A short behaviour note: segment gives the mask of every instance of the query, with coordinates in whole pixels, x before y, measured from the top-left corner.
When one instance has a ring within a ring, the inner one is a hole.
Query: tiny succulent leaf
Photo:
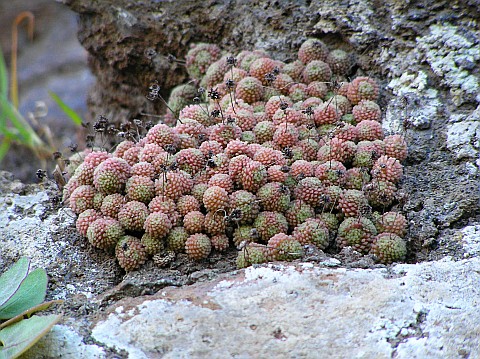
[[[47,282],[48,281],[45,269],[39,268],[27,274],[28,275],[23,281],[18,289],[12,297],[5,304],[0,307],[0,319],[8,319],[13,317],[43,302],[46,296]]]
[[[28,258],[24,257],[17,261],[14,265],[0,276],[0,308],[16,293],[20,286],[22,282],[27,276],[29,270],[30,262]]]
[[[7,327],[0,331],[0,359],[5,359],[16,358],[26,351],[31,347],[53,327],[61,319],[61,315],[52,315],[42,316],[35,315],[28,319],[23,320]]]

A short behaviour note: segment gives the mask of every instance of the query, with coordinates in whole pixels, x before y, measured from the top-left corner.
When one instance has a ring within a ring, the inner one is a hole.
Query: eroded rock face
[[[182,288],[168,288],[151,297],[124,300],[109,309],[109,314],[93,327],[92,335],[96,340],[119,350],[124,350],[136,358],[149,358],[158,355],[165,358],[200,357],[208,353],[221,353],[225,357],[253,358],[258,357],[319,357],[398,358],[473,357],[479,354],[479,346],[472,331],[480,318],[473,299],[478,293],[472,275],[463,276],[465,271],[470,272],[479,266],[478,257],[467,261],[456,262],[449,260],[411,265],[398,265],[387,271],[382,269],[364,270],[327,269],[304,263],[297,266],[271,265],[253,268],[209,282]]]
[[[473,1],[456,1],[452,3],[433,1],[419,1],[407,4],[400,1],[375,2],[365,1],[347,1],[340,3],[317,1],[297,1],[286,4],[281,1],[210,1],[152,2],[64,0],[67,5],[80,14],[80,41],[90,54],[90,65],[98,80],[90,95],[90,107],[93,117],[103,115],[116,122],[142,117],[141,113],[158,114],[164,111],[162,101],[153,102],[146,99],[149,84],[157,80],[165,100],[169,89],[188,80],[185,69],[178,63],[168,61],[168,54],[183,60],[190,44],[202,41],[216,44],[234,55],[241,50],[264,49],[277,59],[288,61],[307,37],[316,37],[326,42],[330,49],[341,48],[354,55],[357,65],[352,68],[351,76],[369,75],[375,77],[383,89],[380,101],[384,118],[383,125],[387,132],[404,134],[409,145],[403,188],[406,214],[410,223],[411,253],[416,253],[409,260],[433,259],[431,250],[439,247],[438,235],[446,234],[451,237],[453,224],[478,215],[480,206],[479,166],[478,115],[480,77],[475,65],[480,62],[479,29],[474,19],[480,14]]]
[[[476,18],[479,9],[471,1],[440,2],[436,1],[419,1],[407,4],[401,1],[374,2],[366,1],[327,2],[321,1],[294,1],[287,4],[281,1],[192,1],[146,2],[113,1],[63,0],[67,5],[80,14],[80,41],[90,54],[90,64],[99,82],[90,95],[91,111],[96,115],[103,114],[112,119],[122,119],[138,116],[140,112],[154,113],[160,111],[161,103],[154,104],[144,99],[149,82],[157,80],[165,95],[174,86],[186,80],[186,73],[181,65],[170,63],[167,57],[170,53],[179,59],[184,59],[189,44],[202,41],[214,43],[228,51],[236,53],[243,49],[263,48],[277,59],[286,60],[295,52],[306,37],[313,36],[318,37],[333,47],[342,47],[356,54],[361,68],[365,72],[388,77],[400,77],[406,70],[414,71],[420,60],[411,50],[418,49],[426,53],[425,58],[437,76],[441,77],[447,73],[445,84],[449,86],[462,87],[453,69],[444,69],[442,58],[448,49],[439,47],[437,40],[443,43],[454,35],[464,37],[463,43],[475,44],[474,23],[469,21]],[[463,49],[463,60],[452,64],[472,72],[475,57],[473,49]],[[473,91],[465,91],[469,96],[473,96]],[[451,24],[447,31],[443,24]]]

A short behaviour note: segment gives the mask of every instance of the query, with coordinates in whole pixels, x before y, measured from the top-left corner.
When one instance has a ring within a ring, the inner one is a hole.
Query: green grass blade
[[[49,91],[49,93],[52,98],[66,115],[71,119],[73,123],[77,125],[81,125],[83,121],[81,117],[70,107],[63,102],[58,95],[51,91]]]
[[[0,97],[0,105],[2,112],[2,117],[9,119],[13,126],[17,131],[21,138],[17,139],[24,143],[30,140],[30,134],[27,129],[30,125],[25,126],[22,122],[26,122],[18,112],[8,100],[4,98]],[[7,131],[10,130],[6,128]]]
[[[0,164],[6,155],[7,154],[11,144],[11,140],[7,138],[5,138],[1,141],[0,146]]]
[[[16,141],[20,143],[22,143],[23,142],[17,130],[13,128],[7,128],[0,125],[0,135],[6,136],[5,137],[5,138],[11,141]]]
[[[5,61],[0,47],[0,97],[3,98],[7,99],[8,93],[8,73],[7,71]],[[7,119],[3,114],[3,112],[0,104],[0,135],[2,133],[1,130],[2,128],[6,127],[6,123]],[[5,148],[6,145],[2,144],[1,148]]]
[[[0,96],[3,97],[7,98],[8,94],[8,75],[4,58],[3,53],[0,47]]]
[[[35,147],[44,146],[43,142],[38,136],[29,124],[12,104],[5,99],[0,96],[0,106],[2,109],[2,115],[8,118],[21,137],[20,142],[24,145],[31,147]]]

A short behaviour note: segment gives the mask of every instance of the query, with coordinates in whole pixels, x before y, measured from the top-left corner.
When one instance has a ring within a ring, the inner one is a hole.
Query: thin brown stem
[[[17,68],[17,63],[18,41],[18,28],[22,21],[26,19],[28,20],[27,26],[28,26],[27,30],[28,36],[31,42],[33,40],[34,24],[34,16],[32,12],[28,11],[24,11],[17,15],[12,25],[12,35],[11,58],[11,73],[10,96],[13,104],[15,108],[18,108],[19,101],[18,98],[18,91]]]

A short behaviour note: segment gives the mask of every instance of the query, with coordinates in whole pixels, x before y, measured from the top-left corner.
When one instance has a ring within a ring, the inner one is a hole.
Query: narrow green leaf
[[[10,128],[3,126],[3,125],[0,121],[0,134],[4,136],[8,139],[12,141],[15,141],[22,142],[22,139],[18,131],[14,128]],[[1,115],[1,111],[0,113]]]
[[[27,257],[22,257],[6,271],[0,276],[0,307],[6,303],[16,293],[20,286],[22,282],[27,277],[30,265],[30,261]]]
[[[4,133],[3,128],[6,128],[7,124],[7,118],[4,113],[2,105],[0,103],[0,133]]]
[[[0,359],[11,359],[16,358],[22,354],[35,344],[40,339],[49,332],[54,325],[60,321],[62,315],[52,315],[42,316],[35,315],[28,319],[23,320],[1,330],[0,333]]]
[[[11,140],[8,138],[4,138],[1,143],[0,146],[0,162],[1,162],[8,152],[9,149],[11,144]]]
[[[64,302],[65,301],[58,299],[60,300],[53,300],[45,302],[44,302],[29,309],[23,313],[21,314],[28,317],[29,317],[33,314],[39,311],[42,311],[48,309],[51,305],[56,304],[60,304]]]
[[[22,138],[19,133],[15,128],[0,128],[2,132],[1,133],[11,140],[14,141],[18,141],[23,143]]]
[[[38,136],[27,121],[23,117],[18,111],[18,110],[14,108],[12,104],[5,99],[0,97],[0,106],[2,109],[5,116],[10,119],[10,121],[14,127],[19,133],[22,138],[21,143],[30,147],[43,146],[43,142]]]
[[[27,129],[31,126],[23,118],[21,114],[14,108],[12,104],[5,99],[0,97],[0,105],[4,114],[10,121],[14,127],[18,130],[20,134],[24,139],[24,141],[30,140],[31,135]]]
[[[7,98],[8,94],[8,74],[3,54],[0,47],[0,96],[3,97]]]
[[[19,289],[15,293],[5,304],[0,307],[0,319],[9,319],[43,302],[46,296],[47,282],[48,281],[46,271],[42,268],[38,268],[28,274],[21,284]]]
[[[59,96],[50,90],[49,93],[52,98],[66,115],[71,119],[73,123],[77,125],[81,125],[82,123],[82,119],[73,109],[63,102]]]

